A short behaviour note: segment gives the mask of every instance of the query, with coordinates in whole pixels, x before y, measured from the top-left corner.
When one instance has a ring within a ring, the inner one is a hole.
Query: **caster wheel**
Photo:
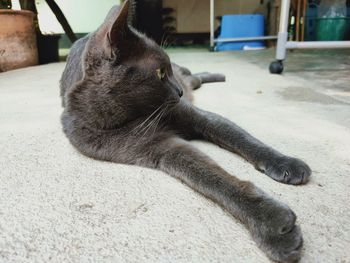
[[[280,74],[282,73],[284,68],[283,66],[283,62],[281,61],[275,61],[271,63],[269,67],[269,70],[271,74]]]

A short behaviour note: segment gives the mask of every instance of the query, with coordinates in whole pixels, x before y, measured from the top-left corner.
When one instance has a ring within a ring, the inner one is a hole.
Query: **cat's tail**
[[[205,83],[220,82],[225,82],[225,75],[218,73],[201,72],[201,73],[192,74],[196,77],[201,81],[201,84]]]

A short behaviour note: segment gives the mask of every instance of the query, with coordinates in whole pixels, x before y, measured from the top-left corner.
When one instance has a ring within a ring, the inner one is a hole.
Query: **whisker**
[[[140,131],[141,132],[143,132],[143,134],[141,137],[141,138],[145,136],[144,135],[148,134],[146,133],[153,128],[153,130],[152,134],[154,134],[159,124],[159,123],[163,116],[166,112],[169,106],[175,102],[175,100],[171,100],[173,101],[167,101],[167,102],[162,104],[162,106],[165,106],[159,112],[156,117],[152,119],[149,124]]]
[[[141,141],[150,130],[152,130],[152,137],[156,132],[158,127],[163,117],[171,111],[172,109],[178,102],[177,100],[169,100],[171,101],[167,101],[162,104],[146,118],[143,122],[133,129],[134,135],[138,136],[137,141],[137,145]]]
[[[161,47],[163,48],[164,42],[165,44],[166,32],[164,32],[161,39],[160,46]]]
[[[143,127],[137,131],[136,135],[140,135],[142,132],[142,136],[141,137],[146,134],[150,127],[152,127],[153,124],[158,117],[162,111],[162,109],[161,109],[154,118],[150,119],[146,126]]]
[[[143,133],[141,137],[143,137],[147,132],[153,125],[157,119],[160,115],[162,111],[160,111],[144,128],[139,131],[139,135],[141,133]]]
[[[154,128],[151,136],[155,136],[154,135],[159,125],[160,121],[164,115],[164,114],[167,110],[168,109],[168,105],[166,105],[159,118],[158,119]]]
[[[153,122],[150,122],[146,130],[145,128],[144,131],[141,137],[142,139],[152,127],[157,122],[161,115],[163,111],[162,111],[158,113],[156,117],[151,121]]]
[[[166,40],[167,41],[164,47],[164,49],[168,48],[170,45],[174,44],[176,40],[174,39],[176,38],[170,38],[173,36],[169,34]]]
[[[153,117],[155,113],[156,115],[156,112],[162,108],[162,106],[167,102],[165,102],[162,104],[155,110],[141,123],[134,128],[131,132],[131,133],[141,128],[142,128],[142,126],[146,124],[148,120],[149,121],[152,117],[152,115]]]

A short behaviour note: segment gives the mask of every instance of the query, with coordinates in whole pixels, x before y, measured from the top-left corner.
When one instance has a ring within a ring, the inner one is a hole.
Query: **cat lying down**
[[[271,260],[286,262],[296,261],[300,258],[302,246],[302,236],[300,228],[295,224],[296,216],[288,206],[272,198],[250,182],[240,180],[227,172],[188,141],[194,139],[206,140],[239,155],[251,163],[255,168],[273,179],[282,183],[298,185],[306,183],[311,173],[310,167],[301,160],[286,156],[266,145],[230,121],[216,114],[199,109],[191,104],[192,91],[205,82],[225,80],[222,75],[205,73],[193,75],[186,69],[171,63],[166,53],[154,42],[128,25],[130,1],[126,0],[122,7],[113,7],[102,25],[94,32],[76,42],[72,48],[61,81],[61,93],[64,110],[61,118],[64,132],[74,147],[84,155],[100,160],[137,165],[161,170],[177,178],[194,190],[209,198],[225,209],[244,224],[257,244]]]

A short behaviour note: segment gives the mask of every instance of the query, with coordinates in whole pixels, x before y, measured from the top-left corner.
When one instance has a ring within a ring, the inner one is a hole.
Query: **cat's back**
[[[61,77],[60,84],[60,93],[62,100],[62,105],[65,106],[65,95],[75,83],[82,79],[83,75],[82,62],[82,58],[85,47],[90,37],[90,34],[76,41],[71,48],[67,60],[66,65]]]

